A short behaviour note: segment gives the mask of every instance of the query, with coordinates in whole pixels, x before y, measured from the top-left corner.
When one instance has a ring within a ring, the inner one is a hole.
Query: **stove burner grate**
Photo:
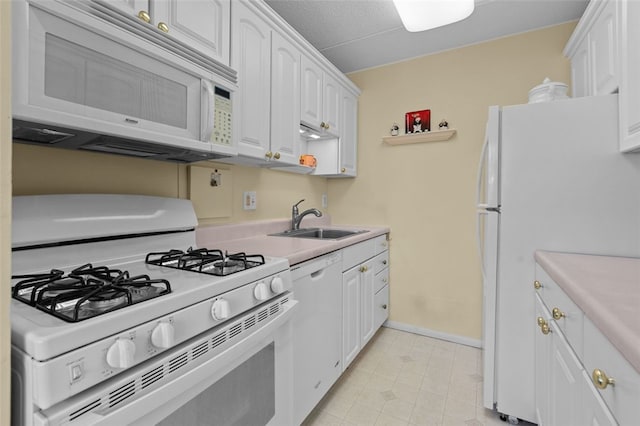
[[[75,269],[65,276],[63,271],[53,269],[50,273],[12,276],[12,279],[19,280],[12,289],[12,296],[16,299],[35,307],[57,317],[69,322],[76,322],[154,298],[172,292],[168,280],[160,279],[151,279],[148,275],[130,276],[129,272],[110,268],[104,266],[94,267],[90,264],[85,264]]]
[[[212,250],[204,248],[196,249],[189,248],[186,252],[181,250],[171,250],[167,252],[156,252],[150,253],[146,256],[145,263],[150,264],[218,276],[225,276],[261,265],[265,264],[265,258],[261,255],[248,255],[244,253],[229,254],[225,251],[224,255],[221,250]]]

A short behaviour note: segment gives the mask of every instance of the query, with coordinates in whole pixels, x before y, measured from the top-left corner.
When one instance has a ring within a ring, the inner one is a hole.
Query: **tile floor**
[[[475,348],[388,328],[382,327],[305,421],[302,426],[346,425],[385,426],[451,425],[470,426],[505,426],[509,424],[499,420],[497,414],[482,407],[481,349]]]

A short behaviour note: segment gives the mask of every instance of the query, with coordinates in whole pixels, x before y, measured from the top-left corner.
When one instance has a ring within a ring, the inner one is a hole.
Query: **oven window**
[[[275,360],[274,343],[272,342],[204,391],[174,412],[158,424],[164,426],[205,425],[228,426],[265,425],[275,416]]]

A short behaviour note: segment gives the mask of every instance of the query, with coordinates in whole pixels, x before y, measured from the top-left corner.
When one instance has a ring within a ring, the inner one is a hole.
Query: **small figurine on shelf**
[[[439,129],[442,130],[447,130],[448,128],[448,122],[444,119],[443,118],[439,124]]]
[[[397,136],[399,133],[399,125],[396,123],[394,123],[391,128],[390,131],[391,136]]]

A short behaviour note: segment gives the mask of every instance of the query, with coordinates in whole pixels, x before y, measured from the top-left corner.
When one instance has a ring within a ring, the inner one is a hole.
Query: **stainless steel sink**
[[[330,239],[335,240],[366,232],[368,230],[355,230],[357,231],[349,230],[336,229],[320,228],[303,228],[305,229],[292,230],[288,230],[280,233],[270,234],[270,236],[276,236],[300,238],[319,239]]]

